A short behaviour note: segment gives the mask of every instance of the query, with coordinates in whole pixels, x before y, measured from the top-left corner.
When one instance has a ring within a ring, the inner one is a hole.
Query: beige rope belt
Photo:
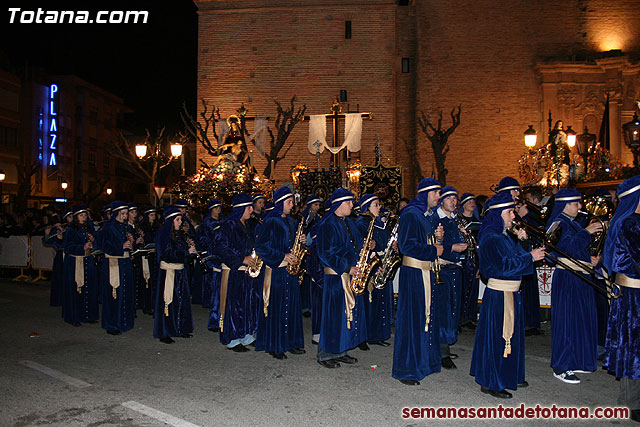
[[[514,293],[519,290],[521,281],[515,280],[505,280],[493,278],[490,278],[487,284],[487,288],[504,292],[503,334],[503,338],[505,341],[505,348],[503,356],[505,359],[511,352],[511,340],[514,330],[514,319],[515,315],[514,300]]]
[[[628,276],[622,273],[617,273],[616,276],[616,280],[618,284],[625,287],[632,288],[640,289],[640,279],[635,279]]]
[[[82,292],[82,287],[84,286],[85,278],[84,259],[86,256],[69,255],[75,258],[75,281],[77,288],[77,292],[80,293]]]
[[[120,286],[119,269],[119,264],[118,260],[121,259],[129,258],[129,252],[124,252],[124,255],[120,256],[105,254],[105,256],[108,260],[109,266],[109,283],[112,287],[112,295],[114,299],[117,299],[117,294],[116,289]]]
[[[164,284],[164,312],[165,316],[169,316],[168,309],[169,306],[172,302],[173,298],[173,294],[175,282],[175,270],[184,270],[184,264],[178,263],[168,263],[164,261],[160,261],[160,269],[165,270],[166,272]]]
[[[584,268],[584,265],[589,263],[585,261],[584,260],[584,264],[578,263],[574,261],[567,258],[562,257],[558,257],[558,261],[564,264],[569,268],[585,274],[590,274],[589,271]],[[566,268],[558,263],[555,268],[566,270]]]
[[[265,266],[265,273],[263,285],[263,293],[264,313],[265,317],[268,317],[268,309],[270,297],[271,277],[273,269],[269,266]],[[282,268],[287,266],[289,264],[283,260],[277,268]]]
[[[355,306],[355,297],[349,285],[350,281],[348,273],[342,273],[340,276],[341,281],[345,297],[345,312],[347,320],[347,328],[350,329],[351,323],[353,319],[352,311]],[[324,275],[338,275],[334,270],[328,267],[324,267]]]
[[[428,332],[428,328],[430,321],[431,295],[431,288],[430,271],[432,268],[432,262],[417,259],[405,255],[403,258],[402,265],[405,266],[421,270],[423,282],[425,302],[425,332]]]
[[[223,264],[221,266],[221,277],[220,300],[220,311],[219,324],[220,332],[223,332],[223,327],[224,317],[226,309],[226,300],[227,294],[230,269],[227,265]],[[248,266],[242,265],[236,270],[241,271],[246,271]]]
[[[150,269],[149,265],[149,261],[146,256],[145,258],[143,255],[142,260],[142,265],[143,277],[145,281],[145,288],[149,289]]]

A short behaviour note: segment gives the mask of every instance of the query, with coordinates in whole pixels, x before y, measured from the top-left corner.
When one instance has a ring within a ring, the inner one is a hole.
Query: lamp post
[[[172,160],[182,156],[183,146],[178,142],[174,142],[170,144],[170,150],[171,156],[169,157],[164,154],[161,150],[161,143],[155,142],[150,148],[152,150],[148,150],[147,144],[137,144],[135,147],[136,156],[142,161],[150,159],[156,164],[152,178],[151,186],[155,188],[155,171],[163,168],[169,164]],[[184,175],[184,162],[181,169]],[[148,151],[152,151],[149,154]]]
[[[628,148],[632,151],[634,158],[634,166],[637,170],[639,168],[640,144],[640,121],[637,114],[634,111],[634,115],[632,120],[622,126],[625,142]]]
[[[584,129],[584,133],[577,135],[577,144],[576,144],[579,155],[583,158],[584,166],[584,174],[587,175],[588,171],[588,159],[591,154],[595,148],[596,139],[596,135],[589,133],[588,129],[585,125]]]
[[[533,125],[529,125],[528,129],[524,132],[525,145],[531,152],[535,146],[537,142],[537,133],[535,129],[534,130]]]
[[[65,200],[66,203],[66,189],[68,188],[68,184],[65,179],[60,184],[63,191],[63,197]]]
[[[3,188],[3,183],[6,177],[6,176],[3,170],[1,168],[0,171],[0,212],[3,212]]]

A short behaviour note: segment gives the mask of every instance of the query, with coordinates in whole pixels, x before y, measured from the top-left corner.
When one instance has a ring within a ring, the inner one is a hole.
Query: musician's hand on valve
[[[444,249],[445,248],[441,245],[436,244],[435,246],[437,251],[437,256],[441,256],[443,253]]]
[[[127,240],[128,241],[125,241],[123,245],[123,249],[131,249],[132,247],[131,241]]]
[[[600,262],[601,258],[598,254],[598,256],[591,256],[591,266],[596,267]]]
[[[586,231],[587,231],[591,234],[603,231],[603,228],[601,223],[599,222],[594,222],[592,223],[586,227]]]
[[[434,233],[435,236],[438,241],[442,241],[444,237],[444,228],[441,223],[435,230]]]
[[[545,257],[545,249],[544,247],[542,248],[538,248],[531,251],[530,253],[535,261],[539,261],[544,259]]]
[[[397,253],[399,252],[398,245],[398,244],[397,240],[393,242],[392,246],[393,250]]]
[[[194,246],[189,246],[188,252],[190,253],[188,254],[196,255],[197,253],[197,251]]]
[[[137,238],[136,241],[137,244],[141,244],[144,243],[144,240],[143,236],[141,236]]]
[[[254,258],[251,256],[245,256],[243,260],[243,264],[251,267],[255,266],[255,258]]]
[[[352,276],[357,276],[355,275],[359,274],[360,270],[359,268],[354,266],[355,267],[351,267],[349,273]]]
[[[519,240],[526,240],[528,236],[527,235],[526,230],[522,229],[518,229],[520,230],[517,230],[516,234]]]
[[[468,244],[466,243],[457,243],[452,245],[452,251],[460,253],[466,251],[467,247],[468,249]]]
[[[93,248],[93,246],[92,242],[89,242],[85,243],[85,244],[83,248],[85,251]]]
[[[301,234],[300,239],[301,244],[305,245],[307,240],[306,236],[305,234]]]
[[[291,253],[289,253],[285,255],[284,260],[285,261],[289,264],[293,264],[297,262],[297,257]]]
[[[372,239],[373,240],[370,240],[369,244],[369,248],[370,250],[374,250],[376,246],[376,242]]]

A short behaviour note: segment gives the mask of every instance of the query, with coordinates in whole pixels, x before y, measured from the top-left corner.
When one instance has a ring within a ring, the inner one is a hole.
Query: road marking
[[[23,360],[18,363],[28,367],[41,372],[47,375],[62,381],[68,384],[78,388],[85,388],[93,386],[88,383],[78,379],[69,376],[59,371],[50,368],[32,361],[27,360]]]
[[[160,421],[175,427],[198,427],[198,425],[194,424],[147,406],[139,403],[135,401],[122,402],[122,406],[133,410]]]

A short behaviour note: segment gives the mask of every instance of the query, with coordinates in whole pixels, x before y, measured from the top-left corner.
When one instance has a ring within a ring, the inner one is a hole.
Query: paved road
[[[170,425],[178,426],[293,425],[359,426],[426,425],[428,420],[406,420],[401,417],[402,407],[491,406],[550,405],[587,407],[614,406],[619,384],[603,370],[582,377],[580,385],[567,385],[552,377],[549,365],[550,333],[548,324],[546,337],[527,337],[527,378],[531,387],[515,392],[512,400],[500,401],[481,393],[469,373],[473,333],[466,330],[452,349],[459,354],[458,369],[428,376],[419,387],[408,387],[391,378],[392,348],[373,347],[371,351],[351,351],[359,360],[358,364],[329,371],[315,362],[315,347],[310,344],[310,319],[304,319],[307,354],[280,361],[258,352],[237,354],[220,345],[217,335],[206,330],[207,310],[194,306],[195,335],[190,339],[176,339],[176,344],[166,345],[154,340],[152,318],[139,312],[135,329],[120,336],[110,336],[96,324],[75,328],[62,322],[59,309],[48,307],[48,283],[28,284],[0,280],[0,425],[30,426],[41,425],[77,426],[145,426]],[[509,425],[559,425],[559,420],[509,421]],[[589,421],[583,425],[638,425],[625,420]],[[477,419],[467,425],[491,426],[497,421]],[[440,425],[459,425],[461,420],[445,420]],[[39,337],[29,338],[31,332],[38,332]]]

